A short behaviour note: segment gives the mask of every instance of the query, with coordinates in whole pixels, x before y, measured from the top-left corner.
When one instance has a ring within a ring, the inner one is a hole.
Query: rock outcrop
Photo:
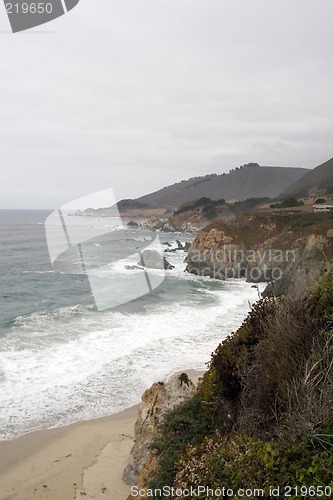
[[[149,445],[156,439],[156,427],[161,423],[166,412],[170,410],[192,396],[196,390],[195,386],[186,373],[181,375],[172,377],[170,381],[154,383],[150,388],[146,390],[141,399],[138,416],[135,426],[135,442],[130,454],[129,461],[124,471],[123,478],[126,484],[131,485],[137,484],[138,479],[150,457]]]
[[[172,270],[175,266],[171,265],[166,259],[166,258],[161,256],[159,252],[155,250],[151,250],[147,249],[142,252],[140,256],[140,260],[137,265],[153,269],[159,269]]]
[[[156,216],[152,216],[143,223],[142,226],[148,229],[156,230],[160,230],[163,229],[165,222],[166,221],[163,221],[157,217]]]
[[[207,224],[207,219],[202,220],[198,221],[185,215],[181,218],[174,215],[172,215],[169,219],[165,220],[160,219],[155,216],[151,217],[145,221],[141,226],[152,230],[160,230],[164,232],[172,233],[176,232],[197,233],[201,229]]]
[[[295,273],[301,274],[311,272],[333,258],[333,241],[331,235],[333,219],[331,214],[318,214],[299,212],[275,212],[242,215],[237,217],[231,221],[221,221],[208,226],[198,234],[191,246],[188,253],[186,270],[194,274],[208,276],[218,279],[235,278],[245,278],[250,282],[272,282],[281,279],[287,275],[291,276]]]
[[[127,227],[134,228],[138,228],[140,227],[138,223],[137,222],[130,220],[132,221],[130,221],[127,223]]]
[[[185,242],[184,244],[178,240],[176,240],[177,247],[175,248],[168,248],[163,251],[165,252],[174,253],[178,251],[183,251],[188,252],[189,248],[190,248],[191,244],[190,242]],[[170,246],[172,245],[167,244]]]

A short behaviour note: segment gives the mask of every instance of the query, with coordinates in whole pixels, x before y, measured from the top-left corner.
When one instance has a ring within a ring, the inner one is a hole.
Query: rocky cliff
[[[165,420],[155,447],[154,460],[150,465],[148,481],[139,486],[145,488],[146,498],[167,498],[159,493],[168,484],[172,499],[197,498],[201,499],[236,498],[273,498],[271,485],[277,485],[275,497],[284,498],[292,483],[295,490],[313,491],[313,497],[319,498],[322,485],[330,485],[323,498],[332,498],[333,476],[333,413],[333,346],[332,329],[333,307],[333,271],[317,277],[309,286],[304,286],[303,280],[297,281],[284,296],[257,301],[238,330],[223,340],[213,353],[209,368],[193,398],[173,411],[172,418]]]
[[[192,396],[196,390],[195,386],[186,373],[171,378],[169,382],[158,382],[153,384],[150,388],[146,390],[142,396],[137,419],[135,426],[135,442],[130,454],[129,461],[124,471],[123,478],[126,484],[133,485],[137,484],[140,474],[144,473],[144,468],[151,456],[148,446],[156,439],[156,428],[161,423],[166,412],[170,410]]]
[[[243,214],[236,217],[231,221],[214,222],[202,230],[196,237],[189,250],[186,270],[191,273],[219,279],[234,278],[245,278],[250,282],[256,282],[281,280],[284,276],[296,273],[305,273],[315,271],[320,265],[333,259],[333,219],[332,214],[328,213],[317,214],[291,211],[263,212]]]

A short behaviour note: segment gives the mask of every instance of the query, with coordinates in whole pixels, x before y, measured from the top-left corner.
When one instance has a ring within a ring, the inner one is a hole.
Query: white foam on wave
[[[256,291],[244,282],[235,280],[220,285],[214,290],[206,290],[215,296],[209,303],[209,295],[195,293],[184,296],[180,303],[172,305],[147,303],[143,311],[128,313],[109,311],[100,314],[91,307],[76,306],[42,314],[35,313],[27,317],[20,317],[8,335],[0,340],[0,364],[2,371],[0,382],[0,426],[2,439],[9,439],[33,430],[63,425],[77,421],[111,414],[138,402],[142,391],[158,379],[164,378],[171,372],[187,368],[204,369],[218,343],[240,325],[248,308],[248,301],[256,300]],[[181,279],[197,280],[201,287],[205,279],[183,274]]]
[[[28,270],[21,272],[24,274],[51,274],[56,272],[53,270],[38,271],[36,270]]]

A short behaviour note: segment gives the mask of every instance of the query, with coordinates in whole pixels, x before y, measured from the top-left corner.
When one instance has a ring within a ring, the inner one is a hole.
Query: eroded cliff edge
[[[291,280],[296,275],[315,273],[333,257],[333,213],[323,213],[319,214],[289,211],[243,213],[230,221],[217,221],[209,225],[200,231],[190,247],[187,259],[187,271],[197,275],[208,276],[216,279],[237,278],[245,278],[250,282],[281,282],[281,280]]]
[[[145,473],[144,469],[152,456],[149,447],[157,435],[157,428],[162,422],[165,414],[183,402],[192,397],[197,388],[185,372],[181,374],[173,376],[169,381],[155,383],[145,391],[141,398],[138,415],[135,425],[135,441],[129,457],[128,464],[124,470],[123,479],[126,484],[131,485],[137,484],[140,476],[144,483]]]
[[[153,451],[139,478],[137,486],[127,500],[139,497],[158,500],[167,496],[178,499],[191,496],[200,499],[230,497],[241,498],[236,492],[247,490],[247,498],[255,499],[259,497],[272,498],[272,484],[279,498],[290,492],[290,485],[299,492],[305,490],[312,496],[331,498],[333,490],[333,418],[332,414],[333,396],[333,332],[332,328],[333,310],[333,270],[315,277],[308,286],[301,280],[292,284],[283,296],[262,299],[252,306],[251,310],[238,330],[222,341],[213,353],[208,371],[204,374],[194,395],[165,415],[154,436]],[[173,491],[172,495],[164,495],[164,491]],[[231,492],[225,495],[221,486]]]

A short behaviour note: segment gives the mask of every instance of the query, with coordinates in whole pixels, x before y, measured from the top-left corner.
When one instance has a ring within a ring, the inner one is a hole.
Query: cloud
[[[292,165],[312,167],[332,156],[330,133],[333,127],[332,67],[333,51],[331,24],[333,5],[330,1],[299,0],[274,2],[270,0],[180,0],[129,0],[123,3],[112,0],[96,0],[92,2],[80,2],[74,10],[48,25],[23,34],[1,35],[0,70],[1,74],[0,141],[1,160],[0,197],[2,207],[56,207],[90,192],[112,187],[119,198],[139,196],[181,179],[212,172],[222,172],[247,161],[257,161],[264,165]],[[0,19],[0,31],[8,29],[4,11]]]

